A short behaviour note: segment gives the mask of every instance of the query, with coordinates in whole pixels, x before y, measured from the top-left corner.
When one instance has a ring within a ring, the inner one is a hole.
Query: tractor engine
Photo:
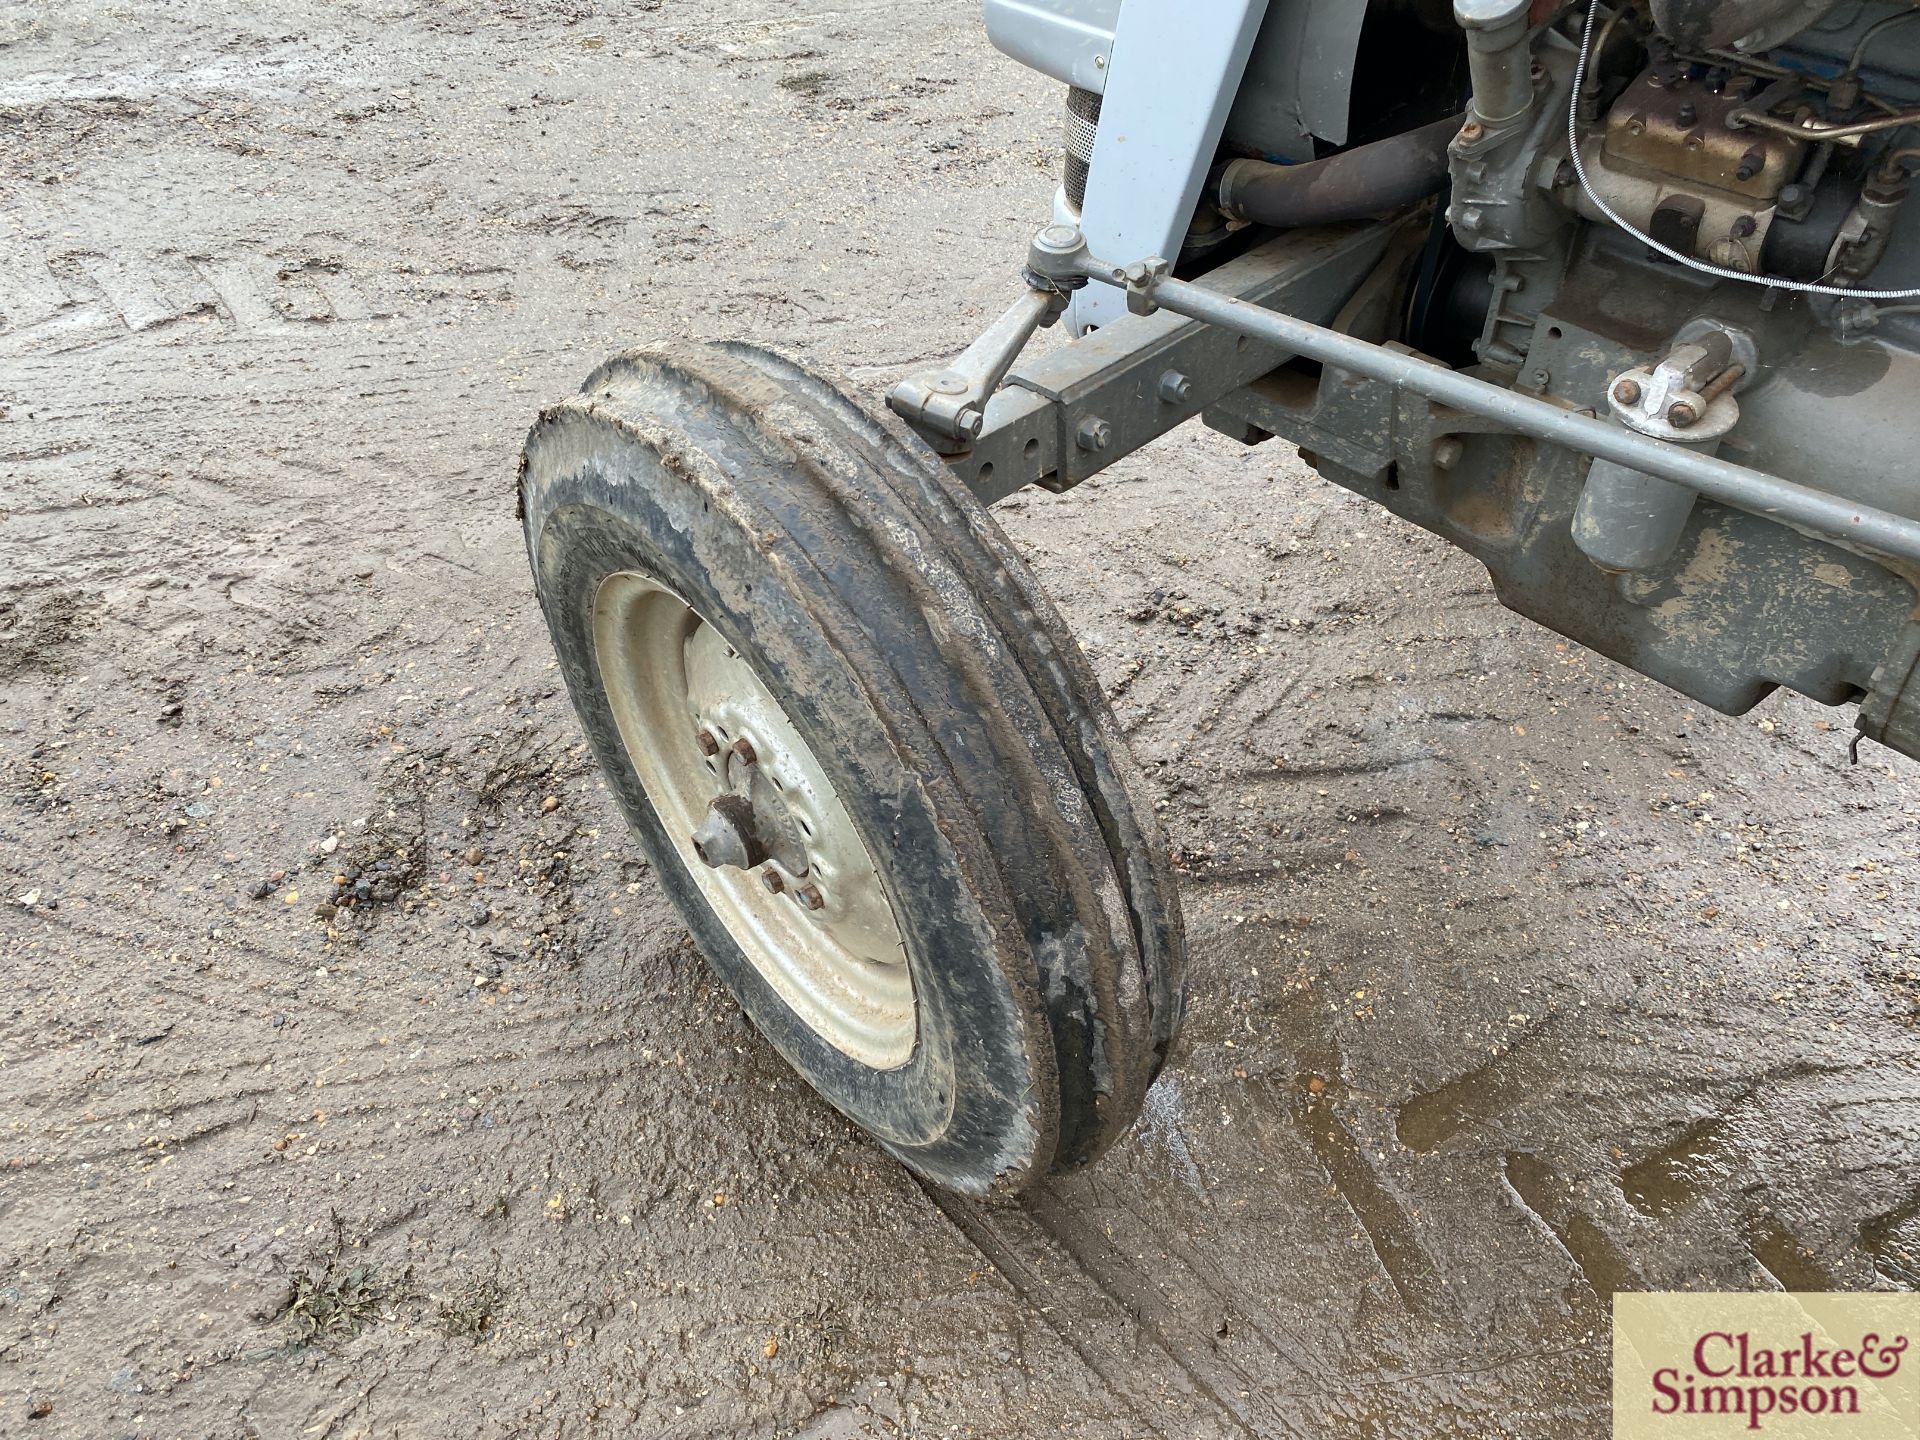
[[[1395,231],[1376,269],[1333,326],[1539,400],[1905,522],[1920,520],[1920,486],[1908,458],[1920,451],[1920,207],[1908,203],[1920,150],[1920,7],[1910,0],[1373,0],[1271,0],[1220,109],[1217,144],[1169,264],[1190,278],[1298,227],[1388,223]],[[1250,442],[1284,436],[1324,474],[1460,545],[1485,563],[1505,604],[1719,709],[1740,714],[1781,684],[1829,704],[1857,701],[1865,734],[1920,755],[1920,562],[1852,541],[1844,524],[1818,533],[1767,519],[1766,506],[1726,507],[1668,479],[1419,401],[1394,386],[1297,358],[1206,407],[1207,423]],[[1118,0],[988,0],[988,29],[999,46],[1069,84],[1067,161],[1055,219],[1084,227],[1099,254],[1135,261],[1142,205],[1125,184],[1153,137],[1151,106],[1118,120],[1108,57],[1123,58],[1130,10]],[[1112,322],[1112,310],[1070,315],[1079,331]]]

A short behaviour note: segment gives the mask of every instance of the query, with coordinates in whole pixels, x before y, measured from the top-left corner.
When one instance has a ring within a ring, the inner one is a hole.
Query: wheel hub
[[[651,578],[628,572],[606,578],[593,608],[596,655],[627,753],[654,809],[722,923],[756,969],[817,1034],[850,1056],[877,1069],[896,1068],[912,1056],[918,1022],[903,938],[873,860],[831,782],[783,708],[741,655],[685,602]]]
[[[691,837],[691,844],[698,857],[711,868],[755,869],[765,862],[769,855],[755,827],[752,804],[740,796],[729,793],[713,798],[701,824]]]

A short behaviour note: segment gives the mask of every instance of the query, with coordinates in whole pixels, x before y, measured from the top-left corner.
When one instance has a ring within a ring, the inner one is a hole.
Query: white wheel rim
[[[917,1033],[916,1009],[902,934],[871,857],[829,779],[777,700],[723,636],[673,591],[645,575],[623,571],[606,577],[595,593],[592,620],[596,657],[626,753],[667,835],[715,913],[757,972],[808,1027],[841,1052],[871,1069],[895,1069],[911,1059]],[[710,864],[693,844],[715,798],[730,793],[749,801],[773,855],[751,869]],[[703,753],[702,733],[718,743],[717,755]],[[751,759],[733,749],[745,740]]]

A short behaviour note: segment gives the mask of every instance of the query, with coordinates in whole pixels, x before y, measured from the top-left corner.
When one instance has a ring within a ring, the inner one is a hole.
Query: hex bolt
[[[761,878],[764,888],[771,894],[778,895],[785,889],[784,882],[780,874],[770,867],[761,873]]]
[[[798,897],[810,911],[817,911],[823,908],[825,903],[824,898],[817,885],[807,884],[799,889],[796,893]]]
[[[720,749],[719,743],[715,736],[709,730],[702,728],[697,732],[696,742],[702,754],[710,758],[717,755]]]
[[[757,755],[753,746],[745,737],[737,739],[733,744],[731,751],[745,763],[750,766],[757,763]]]
[[[1692,402],[1681,400],[1674,403],[1670,408],[1667,415],[1668,422],[1676,428],[1688,428],[1699,420],[1699,412]]]
[[[1171,404],[1184,404],[1189,400],[1192,392],[1192,383],[1187,376],[1176,370],[1167,370],[1160,378],[1158,389],[1161,400]]]
[[[1110,446],[1112,439],[1112,428],[1105,420],[1098,417],[1090,417],[1080,423],[1076,435],[1076,441],[1080,448],[1093,452],[1105,451]]]
[[[1736,178],[1743,182],[1751,180],[1761,173],[1766,163],[1766,155],[1764,151],[1755,146],[1744,154],[1736,170]]]
[[[1432,453],[1432,463],[1435,469],[1445,472],[1450,472],[1457,466],[1464,455],[1464,443],[1456,437],[1446,435],[1435,443]]]
[[[1630,407],[1639,404],[1642,393],[1640,385],[1629,377],[1619,381],[1614,388],[1613,394],[1616,401],[1622,405]]]
[[[976,406],[971,405],[962,409],[955,418],[955,430],[958,438],[969,440],[977,440],[984,428],[984,412]]]

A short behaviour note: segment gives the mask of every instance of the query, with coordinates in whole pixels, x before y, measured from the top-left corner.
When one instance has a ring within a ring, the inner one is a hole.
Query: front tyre
[[[674,344],[612,360],[533,428],[522,464],[521,503],[536,586],[572,698],[614,793],[704,954],[777,1049],[831,1102],[929,1180],[971,1193],[1015,1188],[1100,1155],[1132,1122],[1179,1026],[1183,940],[1166,852],[1097,686],[1061,622],[995,524],[931,454],[792,364],[751,348]]]

